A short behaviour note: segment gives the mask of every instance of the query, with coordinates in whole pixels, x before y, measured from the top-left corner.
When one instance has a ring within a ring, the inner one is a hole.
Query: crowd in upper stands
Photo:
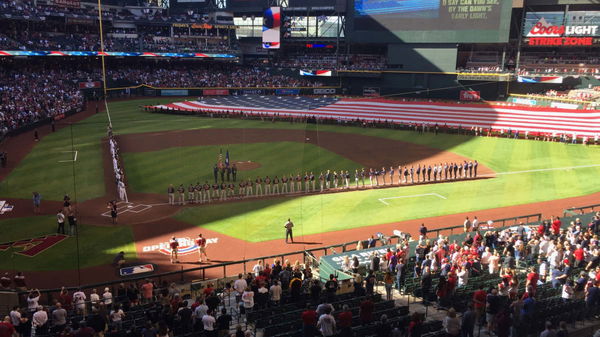
[[[6,132],[48,117],[56,119],[62,118],[66,113],[75,112],[83,108],[83,97],[80,91],[73,82],[77,73],[60,67],[52,68],[46,68],[32,65],[25,69],[12,69],[8,67],[0,67],[0,135]]]
[[[80,82],[93,82],[102,80],[99,62],[89,63],[87,59],[73,58],[69,63],[69,68],[59,60],[37,59],[30,61],[10,59],[0,59],[0,134],[48,117],[61,118],[68,112],[82,109],[84,100],[79,87]],[[150,62],[122,62],[108,62],[107,81],[110,86],[123,86],[143,84],[159,87],[281,87],[321,86],[321,83],[308,79],[271,73],[268,69],[257,67],[249,67],[230,64],[198,63],[187,64],[171,63],[164,63],[159,66]]]
[[[524,53],[521,57],[519,67],[516,72],[519,76],[539,75],[543,76],[552,75],[595,75],[600,74],[600,68],[598,64],[599,57],[591,52],[589,55],[579,54],[559,54],[548,57],[548,53]],[[516,64],[515,57],[510,57],[503,65],[498,56],[492,57],[483,52],[480,56],[476,52],[466,63],[465,65],[457,67],[458,72],[473,73],[514,73]]]
[[[107,74],[108,78],[123,79],[135,83],[142,83],[158,87],[304,87],[320,86],[322,84],[310,79],[294,77],[278,74],[273,74],[264,68],[240,66],[229,64],[199,64],[192,67],[181,64],[165,64],[158,67],[150,64],[135,67],[125,66],[109,68]]]
[[[355,54],[351,56],[345,55],[336,56],[331,54],[303,54],[301,55],[293,55],[282,58],[275,61],[274,65],[278,67],[287,68],[330,70],[386,70],[386,65],[385,58],[381,55]]]
[[[102,12],[106,20],[104,28],[104,51],[143,52],[235,52],[238,48],[237,43],[233,41],[234,29],[202,25],[209,20],[196,14],[167,15],[157,8],[148,9],[148,14],[140,10],[116,9],[112,8]],[[0,19],[0,50],[44,50],[77,51],[100,51],[99,29],[96,23],[97,11],[93,8],[84,8],[60,7],[44,5],[35,5],[26,1],[4,1],[0,1],[0,14],[7,13],[12,17]],[[129,20],[135,22],[134,28],[120,28],[112,26],[112,19]],[[195,28],[175,28],[172,35],[170,24],[179,22],[199,25]],[[64,24],[65,17],[73,16],[75,23]],[[162,25],[146,24],[151,21],[164,23]],[[61,20],[54,20],[52,16],[58,16]]]

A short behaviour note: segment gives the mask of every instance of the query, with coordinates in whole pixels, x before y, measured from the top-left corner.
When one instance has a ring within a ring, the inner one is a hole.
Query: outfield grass
[[[255,201],[225,205],[187,209],[178,215],[179,219],[251,241],[259,241],[283,237],[282,222],[288,217],[292,217],[298,226],[296,234],[307,234],[417,218],[463,212],[585,195],[600,191],[600,166],[560,171],[543,171],[501,176],[487,180],[305,197]],[[460,155],[476,159],[496,172],[508,172],[600,164],[600,147],[506,139],[449,135],[418,135],[413,132],[391,130],[319,125],[318,130],[359,134],[406,141],[454,152]],[[73,181],[70,165],[56,164],[56,148],[70,147],[70,130],[64,129],[44,139],[25,160],[2,184],[2,195],[29,198],[32,190],[39,190],[46,199],[60,200],[65,190],[72,191]],[[217,149],[189,147],[154,152],[154,161],[137,154],[126,154],[126,168],[132,187],[136,190],[164,193],[165,187],[172,182],[188,183],[202,176],[211,177],[211,171],[202,166],[204,162],[213,163]],[[316,130],[317,126],[309,125],[225,119],[213,119],[145,113],[138,109],[139,104],[155,104],[173,99],[149,99],[141,101],[117,102],[110,105],[114,129],[117,134],[210,128],[267,128]],[[73,127],[75,147],[81,151],[76,165],[78,200],[101,196],[104,192],[101,171],[100,139],[105,133],[105,115],[100,114]],[[315,150],[307,147],[289,153],[303,153],[303,159],[294,154],[286,160],[281,160],[288,152],[257,153],[248,143],[240,148],[230,147],[234,159],[247,153],[266,158],[260,160],[265,172],[281,173],[300,161],[304,167],[312,165],[308,154]],[[376,200],[382,198],[427,193],[436,193],[446,196],[446,200],[427,197],[398,199],[386,205]],[[183,156],[198,151],[198,163],[180,164]],[[340,168],[338,156],[332,169]],[[353,163],[344,163],[351,171]],[[324,162],[315,165],[325,165],[330,163]]]
[[[77,241],[74,237],[70,237],[63,241],[33,257],[29,257],[13,253],[22,249],[18,248],[0,252],[0,270],[36,271],[77,269],[77,252],[79,251],[80,264],[82,268],[111,263],[115,255],[123,250],[128,258],[134,258],[136,253],[131,230],[128,226],[113,227],[89,226],[90,225],[79,225],[79,250],[77,245]],[[29,239],[56,232],[55,216],[40,216],[35,217],[9,219],[0,221],[1,242],[9,242],[24,239]]]
[[[217,159],[218,152],[223,149],[223,157],[228,149],[231,162],[250,160],[259,163],[261,167],[248,171],[238,171],[238,179],[254,179],[258,176],[263,178],[268,175],[272,178],[276,175],[280,177],[283,173],[287,175],[308,172],[314,172],[318,176],[319,172],[331,168],[332,170],[344,168],[352,172],[361,165],[317,146],[310,144],[294,142],[273,142],[271,143],[233,144],[221,146],[195,146],[171,148],[153,152],[123,153],[124,164],[129,184],[135,192],[165,193],[168,185],[164,182],[172,183],[176,186],[183,183],[186,188],[191,183],[208,181],[211,185],[214,181],[213,166]]]

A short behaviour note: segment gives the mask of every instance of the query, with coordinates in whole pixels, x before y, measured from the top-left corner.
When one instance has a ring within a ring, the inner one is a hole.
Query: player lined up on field
[[[243,179],[237,182],[235,176],[232,181],[222,181],[220,184],[216,178],[212,185],[207,180],[203,185],[199,182],[185,186],[181,184],[177,187],[171,184],[167,190],[170,205],[184,205],[188,203],[208,203],[214,200],[224,201],[230,198],[243,198],[300,193],[320,193],[348,189],[372,188],[444,181],[477,178],[479,162],[475,161],[431,164],[419,164],[415,166],[402,166],[377,169],[355,169],[353,176],[347,170],[335,171],[328,170],[317,175],[307,171],[303,176],[299,173],[280,176],[269,176]]]

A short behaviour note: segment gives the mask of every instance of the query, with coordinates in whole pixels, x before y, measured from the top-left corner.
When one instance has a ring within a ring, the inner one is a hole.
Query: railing
[[[251,270],[253,264],[262,261],[264,266],[266,260],[279,259],[283,264],[286,259],[291,261],[298,260],[304,263],[313,263],[318,260],[321,256],[356,250],[359,240],[351,242],[278,254],[223,263],[187,269],[181,268],[181,270],[174,271],[153,275],[142,276],[100,283],[84,285],[80,287],[67,287],[66,290],[73,291],[79,288],[83,290],[96,288],[100,291],[107,287],[115,294],[115,286],[122,283],[128,286],[133,282],[138,282],[147,279],[155,280],[160,285],[165,283],[176,282],[182,283],[200,279],[202,280],[224,278],[234,275],[241,272],[246,273]],[[510,225],[515,225],[522,221],[528,224],[533,221],[540,221],[542,217],[541,213],[535,214],[492,220],[496,224],[498,228]],[[46,289],[40,290],[42,295],[40,303],[52,303],[52,300],[57,297],[62,289],[56,288],[54,289]],[[430,230],[429,233],[436,233],[436,236],[444,232],[450,231],[449,235],[453,235],[455,230],[462,232],[463,226],[450,226]],[[388,244],[392,244],[394,240],[400,241],[401,237],[396,235],[384,238]],[[25,290],[18,293],[23,298],[28,294]],[[250,263],[250,269],[247,267]]]
[[[542,213],[537,213],[535,214],[525,215],[521,216],[492,220],[494,224],[494,227],[498,227],[498,228],[516,225],[523,221],[527,225],[532,222],[537,222],[542,220]],[[448,231],[451,233],[445,236],[451,236],[455,234],[454,231],[458,230],[459,233],[463,231],[464,226],[460,225],[456,226],[445,227],[433,229],[428,230],[428,233],[435,233],[436,238],[440,233],[444,234]],[[480,223],[479,226],[487,225],[487,223]]]
[[[591,205],[578,207],[572,207],[567,209],[563,211],[563,216],[565,216],[569,215],[574,216],[586,213],[585,210],[589,210],[593,213],[596,209],[600,209],[600,204],[595,204]]]
[[[356,248],[359,240],[345,243],[278,254],[229,262],[187,269],[181,268],[181,270],[162,273],[161,274],[133,277],[125,279],[106,282],[84,285],[80,287],[66,287],[67,290],[74,291],[78,289],[87,290],[97,288],[100,293],[107,286],[113,294],[115,294],[116,286],[122,283],[128,286],[131,282],[135,283],[147,279],[155,280],[159,285],[164,283],[177,282],[182,283],[200,279],[204,280],[211,279],[224,278],[241,272],[246,273],[252,269],[253,264],[262,261],[265,265],[265,260],[279,259],[283,264],[286,259],[292,261],[296,259],[304,263],[308,262],[307,254],[311,254],[313,260],[317,259],[321,256],[330,254],[334,254],[341,251],[347,251],[348,246]],[[52,303],[53,299],[58,297],[61,290],[60,288],[40,290],[41,296],[40,303]],[[28,293],[28,291],[19,291],[19,296],[23,299]],[[398,238],[396,235],[388,239]],[[250,269],[247,267],[250,263]]]

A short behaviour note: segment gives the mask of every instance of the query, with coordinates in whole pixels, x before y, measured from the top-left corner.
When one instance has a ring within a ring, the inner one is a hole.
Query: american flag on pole
[[[399,101],[380,99],[346,99],[269,96],[231,96],[205,99],[201,101],[187,101],[155,106],[159,108],[184,111],[209,112],[213,111],[250,114],[290,116],[313,116],[319,118],[331,118],[341,120],[349,120],[384,121],[408,124],[435,124],[466,128],[479,127],[486,129],[527,131],[533,133],[566,133],[579,136],[593,136],[600,132],[600,110],[573,110],[557,108],[542,107],[517,106],[504,103],[474,104],[442,103],[420,101]]]

